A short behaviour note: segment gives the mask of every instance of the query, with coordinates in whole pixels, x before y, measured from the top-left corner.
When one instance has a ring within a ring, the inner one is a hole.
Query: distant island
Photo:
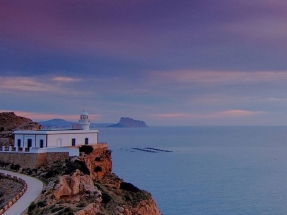
[[[94,128],[113,127],[123,127],[127,128],[138,127],[148,127],[144,121],[139,120],[135,120],[131,118],[127,117],[121,117],[119,122],[117,123],[92,123],[90,124],[90,128]],[[42,129],[48,129],[63,128],[67,129],[69,128],[73,128],[73,125],[77,125],[79,123],[75,122],[67,121],[63,119],[52,119],[50,120],[38,122],[42,127]]]
[[[112,125],[106,126],[109,127],[148,127],[144,121],[136,120],[133,119],[128,117],[121,117],[120,121],[117,123]]]

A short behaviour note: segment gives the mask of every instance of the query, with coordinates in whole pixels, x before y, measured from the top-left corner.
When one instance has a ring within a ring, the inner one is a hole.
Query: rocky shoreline
[[[81,156],[71,158],[64,161],[51,162],[36,169],[22,168],[16,165],[0,162],[0,167],[7,170],[20,172],[37,178],[45,182],[45,186],[40,196],[29,207],[25,213],[29,215],[36,215],[40,214],[47,215],[92,215],[96,214],[101,215],[106,215],[110,214],[117,215],[159,215],[161,214],[149,192],[142,190],[118,177],[112,171],[112,165],[111,152],[107,147],[103,147],[87,145],[80,148]]]

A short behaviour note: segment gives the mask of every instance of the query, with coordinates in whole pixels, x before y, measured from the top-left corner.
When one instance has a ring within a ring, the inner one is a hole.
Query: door
[[[88,145],[89,141],[89,139],[87,138],[85,138],[85,145]]]

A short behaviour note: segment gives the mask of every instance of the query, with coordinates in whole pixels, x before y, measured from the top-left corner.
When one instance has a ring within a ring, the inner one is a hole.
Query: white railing
[[[55,147],[39,148],[35,147],[25,148],[16,147],[8,146],[10,147],[2,146],[0,152],[15,153],[41,153],[58,152],[68,152],[69,154],[69,156],[79,156],[79,148],[67,147]]]

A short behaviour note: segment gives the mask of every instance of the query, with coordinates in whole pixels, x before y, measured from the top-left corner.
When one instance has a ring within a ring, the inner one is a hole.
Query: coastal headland
[[[65,159],[52,160],[48,160],[33,168],[21,164],[16,162],[17,159],[6,161],[0,155],[0,168],[5,170],[18,172],[35,177],[43,181],[45,185],[39,197],[33,202],[30,205],[23,214],[34,215],[42,214],[85,215],[99,214],[132,215],[159,215],[161,214],[155,202],[150,193],[140,189],[130,183],[125,182],[112,172],[112,153],[108,148],[107,144],[103,143],[101,144],[83,145],[78,147],[81,155],[72,157],[61,156]],[[11,152],[0,152],[2,154],[8,155]]]

